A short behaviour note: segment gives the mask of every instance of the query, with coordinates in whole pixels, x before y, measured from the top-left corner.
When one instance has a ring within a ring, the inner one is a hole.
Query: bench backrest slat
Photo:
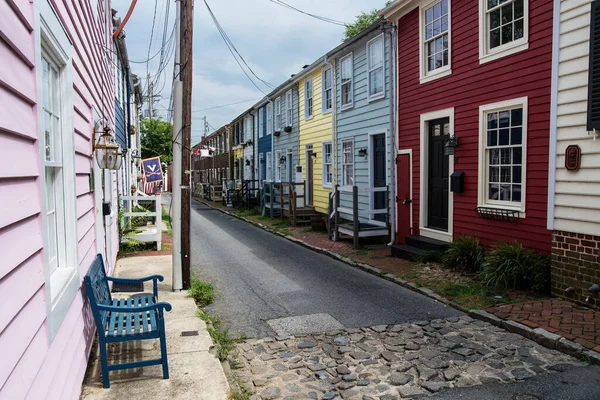
[[[103,336],[108,312],[98,310],[97,306],[98,304],[109,305],[112,303],[112,298],[106,277],[105,267],[103,262],[102,255],[98,254],[88,271],[84,279],[90,304],[97,326],[99,335]]]

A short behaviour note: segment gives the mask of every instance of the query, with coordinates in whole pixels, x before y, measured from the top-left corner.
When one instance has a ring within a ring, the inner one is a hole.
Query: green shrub
[[[208,305],[213,303],[215,299],[214,288],[211,283],[199,281],[194,275],[191,281],[191,285],[189,291],[189,296],[194,298],[199,307],[204,307]]]
[[[550,258],[546,255],[537,254],[531,250],[526,248],[521,244],[517,242],[499,243],[487,256],[480,277],[483,283],[491,289],[510,289],[531,290],[532,292],[540,294],[548,292],[550,281]]]
[[[445,267],[452,268],[471,273],[475,273],[480,271],[485,258],[485,254],[477,238],[470,236],[460,236],[453,241],[444,253],[442,257],[442,262]]]

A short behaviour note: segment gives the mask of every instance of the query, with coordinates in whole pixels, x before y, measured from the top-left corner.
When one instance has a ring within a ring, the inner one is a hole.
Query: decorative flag
[[[144,178],[145,182],[149,183],[158,182],[163,180],[163,175],[161,166],[160,157],[155,157],[142,160],[143,169],[144,173]]]

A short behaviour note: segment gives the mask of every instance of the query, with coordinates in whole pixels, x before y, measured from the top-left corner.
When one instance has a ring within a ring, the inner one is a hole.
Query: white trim
[[[314,88],[312,75],[304,80],[304,116],[305,120],[309,120],[313,118],[314,112]],[[307,88],[308,83],[310,83],[310,91],[311,95],[310,98],[308,97],[308,93]],[[310,114],[308,114],[308,106],[307,108],[309,98],[311,101],[310,108]]]
[[[333,91],[333,70],[331,66],[323,67],[321,79],[322,99],[322,114],[326,114],[331,112],[333,107],[333,98],[334,100]],[[325,82],[326,82],[325,78],[325,74],[328,70],[330,73],[330,86],[329,90],[331,93],[331,107],[326,108],[326,94],[325,96],[326,91]]]
[[[385,38],[383,32],[377,36],[366,43],[367,72],[367,98],[368,102],[376,101],[385,97],[385,90],[386,86],[385,83],[386,79],[385,72],[386,72],[385,65]],[[373,95],[370,94],[370,77],[371,69],[370,45],[379,40],[383,41],[382,42],[381,54],[382,58],[382,63],[380,68],[382,69],[382,91]]]
[[[486,1],[479,1],[479,62],[481,64],[496,60],[528,49],[529,43],[529,0],[523,0],[524,15],[523,22],[523,37],[515,41],[497,47],[493,49],[489,49],[488,44],[488,30],[486,14]]]
[[[341,58],[339,63],[340,67],[340,110],[342,111],[347,110],[353,108],[354,104],[354,77],[353,52],[350,53]],[[342,70],[344,61],[349,58],[350,60],[351,72],[350,87],[351,101],[346,104],[342,104],[343,98],[343,92],[342,94],[344,83],[342,82],[343,74]]]
[[[281,96],[275,99],[274,104],[274,116],[273,120],[274,126],[274,131],[280,131],[283,129],[282,126],[282,101]],[[279,118],[279,127],[278,124],[278,116]]]
[[[408,149],[398,149],[397,156],[402,155],[409,155],[409,195],[411,200],[410,207],[410,231],[412,235],[413,223],[414,201],[412,201],[413,197],[413,152],[412,147]],[[396,182],[394,182],[395,192],[395,198],[399,196],[398,190]],[[395,201],[396,211],[396,219],[398,219],[398,201]],[[398,231],[398,224],[396,220],[396,231]],[[396,166],[397,169],[397,163]]]
[[[528,96],[484,105],[479,107],[479,137],[478,170],[480,171],[478,175],[478,206],[494,208],[502,210],[510,210],[519,211],[519,218],[525,218],[526,204],[527,151],[528,121]],[[521,206],[513,206],[494,202],[490,203],[486,198],[487,167],[485,161],[485,156],[487,124],[485,114],[489,112],[514,108],[520,106],[523,108],[522,133],[522,167],[521,190]]]
[[[350,137],[352,138],[343,139],[341,142],[341,178],[342,186],[351,186],[356,185],[355,176],[356,169],[355,165],[356,161],[355,151],[356,153],[355,144],[355,137]],[[352,167],[353,171],[352,176],[352,184],[345,183],[345,174],[344,165],[346,164],[344,161],[344,143],[348,143],[348,142],[352,143]]]
[[[557,144],[557,133],[558,97],[559,68],[560,44],[560,8],[561,0],[554,0],[553,17],[552,65],[551,84],[550,130],[549,145],[548,190],[547,229],[554,230],[555,204],[556,172]]]
[[[367,160],[368,182],[368,188],[374,188],[374,173],[371,162],[374,155],[373,148],[373,138],[374,136],[383,134],[385,139],[386,158],[385,162],[385,166],[389,166],[389,141],[388,134],[389,130],[369,132],[367,135]],[[369,223],[376,225],[380,225],[385,226],[385,224],[380,221],[373,219],[374,215],[369,213]],[[369,194],[369,210],[374,210],[373,199],[375,192]],[[390,175],[386,167],[386,184],[389,189],[390,183]],[[387,202],[391,201],[388,192],[388,197]],[[389,220],[389,213],[387,216],[387,220]]]
[[[62,176],[63,203],[65,228],[64,237],[64,259],[58,269],[51,274],[47,251],[43,251],[44,263],[45,289],[49,342],[53,340],[69,309],[78,291],[80,282],[79,275],[77,222],[75,176],[75,151],[73,130],[72,53],[72,45],[53,8],[47,1],[39,1],[34,4],[36,75],[37,97],[41,103],[43,96],[42,73],[42,47],[43,45],[60,66],[59,76],[61,89],[61,116],[60,120],[61,128]],[[41,189],[45,187],[45,152],[43,126],[43,108],[38,105],[38,145],[40,169],[39,181]],[[42,195],[42,230],[46,225],[46,208],[45,195]],[[47,248],[46,235],[44,235],[44,249]]]
[[[428,121],[446,117],[449,117],[449,135],[455,134],[454,127],[454,107],[431,112],[420,115],[420,169],[419,230],[421,235],[443,241],[451,242],[453,237],[453,194],[448,187],[448,231],[446,232],[427,228],[428,178],[429,136]],[[454,155],[449,155],[449,177],[454,171]],[[450,185],[450,178],[447,183]]]
[[[322,165],[322,186],[325,188],[332,188],[334,180],[334,161],[333,144],[331,140],[322,142],[322,157],[321,161]],[[326,171],[325,166],[327,165],[331,165],[332,179],[332,183],[327,183],[325,179],[326,175]],[[325,163],[325,145],[329,145],[331,149],[330,158],[330,163],[328,164]]]
[[[452,36],[451,29],[452,25],[451,20],[451,8],[452,4],[451,0],[448,0],[448,62],[448,66],[441,67],[429,72],[427,70],[428,65],[427,60],[427,54],[425,50],[424,25],[425,21],[424,16],[426,10],[436,4],[441,2],[441,0],[437,0],[419,5],[419,57],[420,85],[452,74],[451,63],[452,65]]]
[[[274,110],[274,106],[273,102],[269,102],[266,107],[266,116],[267,121],[266,123],[267,127],[266,134],[270,136],[273,132],[273,126]]]

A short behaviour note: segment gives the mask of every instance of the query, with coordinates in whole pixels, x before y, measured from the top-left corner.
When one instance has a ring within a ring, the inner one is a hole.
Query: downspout
[[[131,147],[131,140],[130,136],[131,128],[131,95],[130,72],[130,68],[127,64],[126,71],[126,81],[127,103],[127,125],[126,140],[128,149],[132,148]]]
[[[554,231],[555,203],[556,171],[557,143],[557,121],[558,95],[560,43],[560,10],[561,0],[554,0],[553,9],[553,24],[552,53],[551,88],[550,128],[549,137],[549,158],[548,175],[547,228]]]
[[[391,200],[393,205],[390,209],[391,216],[391,233],[389,247],[395,243],[396,235],[396,212],[397,202],[395,201],[397,188],[395,183],[396,177],[396,164],[397,150],[395,142],[396,136],[395,122],[396,88],[395,81],[396,83],[396,69],[394,68],[395,56],[395,44],[394,37],[395,27],[392,25],[388,32],[390,40],[389,47],[389,63],[390,85],[389,115],[390,121],[389,120],[390,141],[392,152],[390,162],[390,179],[391,177],[390,187],[394,188],[391,194]]]

